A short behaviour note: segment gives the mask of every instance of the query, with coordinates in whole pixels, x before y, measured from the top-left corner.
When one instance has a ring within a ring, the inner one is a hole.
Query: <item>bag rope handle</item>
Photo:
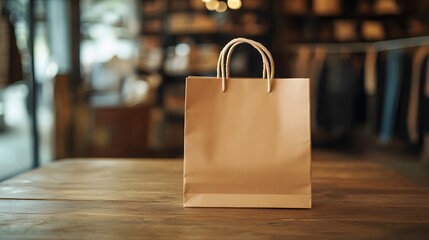
[[[221,74],[222,80],[222,91],[225,92],[226,88],[226,78],[229,78],[229,61],[225,72],[225,64],[223,64],[225,60],[224,61],[226,52],[230,58],[233,48],[242,43],[247,43],[253,46],[257,50],[258,50],[262,57],[263,63],[263,78],[267,77],[267,91],[270,92],[271,90],[271,79],[274,74],[271,74],[270,62],[267,60],[266,55],[268,55],[272,63],[271,55],[268,50],[259,43],[249,39],[241,38],[236,38],[229,42],[222,50],[218,60],[218,79]]]
[[[247,43],[254,47],[261,55],[263,63],[263,78],[267,80],[267,92],[270,93],[272,88],[271,83],[274,76],[274,62],[272,56],[268,50],[260,43],[249,39],[241,38],[237,38],[230,41],[222,50],[220,54],[218,59],[217,72],[217,78],[221,78],[222,82],[222,92],[226,92],[226,79],[230,76],[229,72],[229,68],[231,56],[234,49],[238,45],[243,43]],[[226,54],[226,64],[224,64],[225,60],[225,56]]]
[[[221,72],[225,70],[223,62],[224,62],[226,52],[228,52],[230,48],[231,47],[235,48],[235,46],[245,42],[251,45],[261,53],[262,57],[264,57],[266,53],[262,53],[260,49],[262,48],[263,49],[267,51],[270,56],[269,51],[261,44],[249,39],[241,38],[237,38],[232,40],[222,49],[218,59],[217,70],[217,75],[218,79],[221,76]],[[266,72],[266,66],[264,63],[263,68],[263,73],[265,76]]]

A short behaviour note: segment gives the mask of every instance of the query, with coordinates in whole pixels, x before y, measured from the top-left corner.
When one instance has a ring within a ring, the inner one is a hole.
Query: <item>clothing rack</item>
[[[374,134],[379,135],[379,141],[384,144],[390,142],[395,134],[408,142],[411,147],[417,146],[423,137],[422,156],[423,161],[429,162],[429,134],[426,125],[418,127],[420,121],[427,121],[428,117],[420,110],[420,106],[427,106],[428,93],[423,97],[419,97],[422,81],[429,81],[429,79],[422,80],[422,74],[429,75],[429,65],[423,74],[425,56],[429,55],[429,50],[425,48],[419,48],[412,52],[402,53],[393,50],[424,46],[429,46],[429,36],[419,37],[372,42],[336,43],[304,44],[296,44],[290,45],[289,51],[296,54],[296,59],[292,66],[295,75],[302,76],[310,76],[313,80],[312,100],[314,109],[322,108],[326,116],[320,119],[319,125],[326,129],[335,127],[344,131],[353,127],[354,122],[349,119],[358,119],[363,115],[353,115],[358,113],[349,112],[340,118],[335,115],[340,105],[335,104],[338,99],[343,100],[342,104],[349,104],[351,110],[355,106],[361,90],[353,91],[353,83],[361,80],[353,77],[351,64],[346,63],[347,59],[357,59],[365,62],[358,69],[360,78],[363,78],[366,103],[366,120]],[[351,55],[342,58],[341,53],[363,53],[366,57]],[[350,99],[344,100],[344,95],[339,94],[340,90],[350,91]],[[321,81],[323,81],[323,88],[325,92],[316,92]],[[378,75],[377,64],[381,64],[383,73]],[[317,111],[312,113],[313,122],[317,122]],[[410,77],[404,77],[401,71],[410,71]],[[341,77],[349,80],[347,84],[341,84]],[[376,78],[389,79],[379,83]],[[386,56],[379,58],[377,51]],[[324,99],[321,105],[318,97]],[[395,126],[396,122],[400,122],[400,127]],[[377,88],[383,89],[378,93]],[[337,109],[332,112],[328,109]],[[327,88],[331,90],[327,93]],[[358,97],[353,99],[353,95]]]
[[[366,42],[340,43],[326,43],[304,44],[291,44],[288,50],[291,52],[297,52],[299,48],[305,47],[316,48],[320,48],[324,49],[328,53],[334,54],[337,53],[364,53],[370,48],[376,51],[387,51],[397,49],[399,49],[429,45],[429,36],[425,36],[421,37],[418,37],[389,40],[379,41],[370,43]]]

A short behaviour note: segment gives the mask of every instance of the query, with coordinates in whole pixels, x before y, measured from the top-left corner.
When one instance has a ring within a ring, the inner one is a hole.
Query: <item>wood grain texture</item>
[[[128,160],[124,159],[74,160],[64,160],[8,180],[0,184],[0,239],[198,239],[353,239],[429,239],[429,191],[427,187],[419,186],[377,163],[363,160],[348,160],[342,157],[320,154],[316,154],[313,163],[313,206],[312,210],[286,209],[258,209],[182,208],[182,160]]]

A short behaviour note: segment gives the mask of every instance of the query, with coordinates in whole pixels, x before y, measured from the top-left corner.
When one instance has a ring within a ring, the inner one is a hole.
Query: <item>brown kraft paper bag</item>
[[[202,77],[190,76],[186,80],[184,167],[184,207],[234,207],[257,208],[311,208],[311,149],[309,91],[309,79],[299,78],[274,78],[274,63],[270,53],[262,44],[248,39],[238,38],[228,43],[221,52],[218,61],[218,77]],[[231,55],[235,47],[242,43],[250,44],[261,54],[263,61],[263,78],[232,78],[228,75]]]

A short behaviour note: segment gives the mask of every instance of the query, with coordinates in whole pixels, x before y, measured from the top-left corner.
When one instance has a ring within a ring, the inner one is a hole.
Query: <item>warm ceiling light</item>
[[[216,10],[219,4],[220,3],[216,0],[212,0],[208,2],[206,2],[206,8],[211,11],[212,11]]]
[[[227,9],[227,4],[225,2],[221,1],[218,3],[217,9],[216,7],[216,11],[222,13],[220,12],[225,12]]]
[[[240,8],[242,5],[242,4],[241,0],[228,0],[228,7],[235,10]]]
[[[202,0],[202,2],[206,3],[214,0]]]

